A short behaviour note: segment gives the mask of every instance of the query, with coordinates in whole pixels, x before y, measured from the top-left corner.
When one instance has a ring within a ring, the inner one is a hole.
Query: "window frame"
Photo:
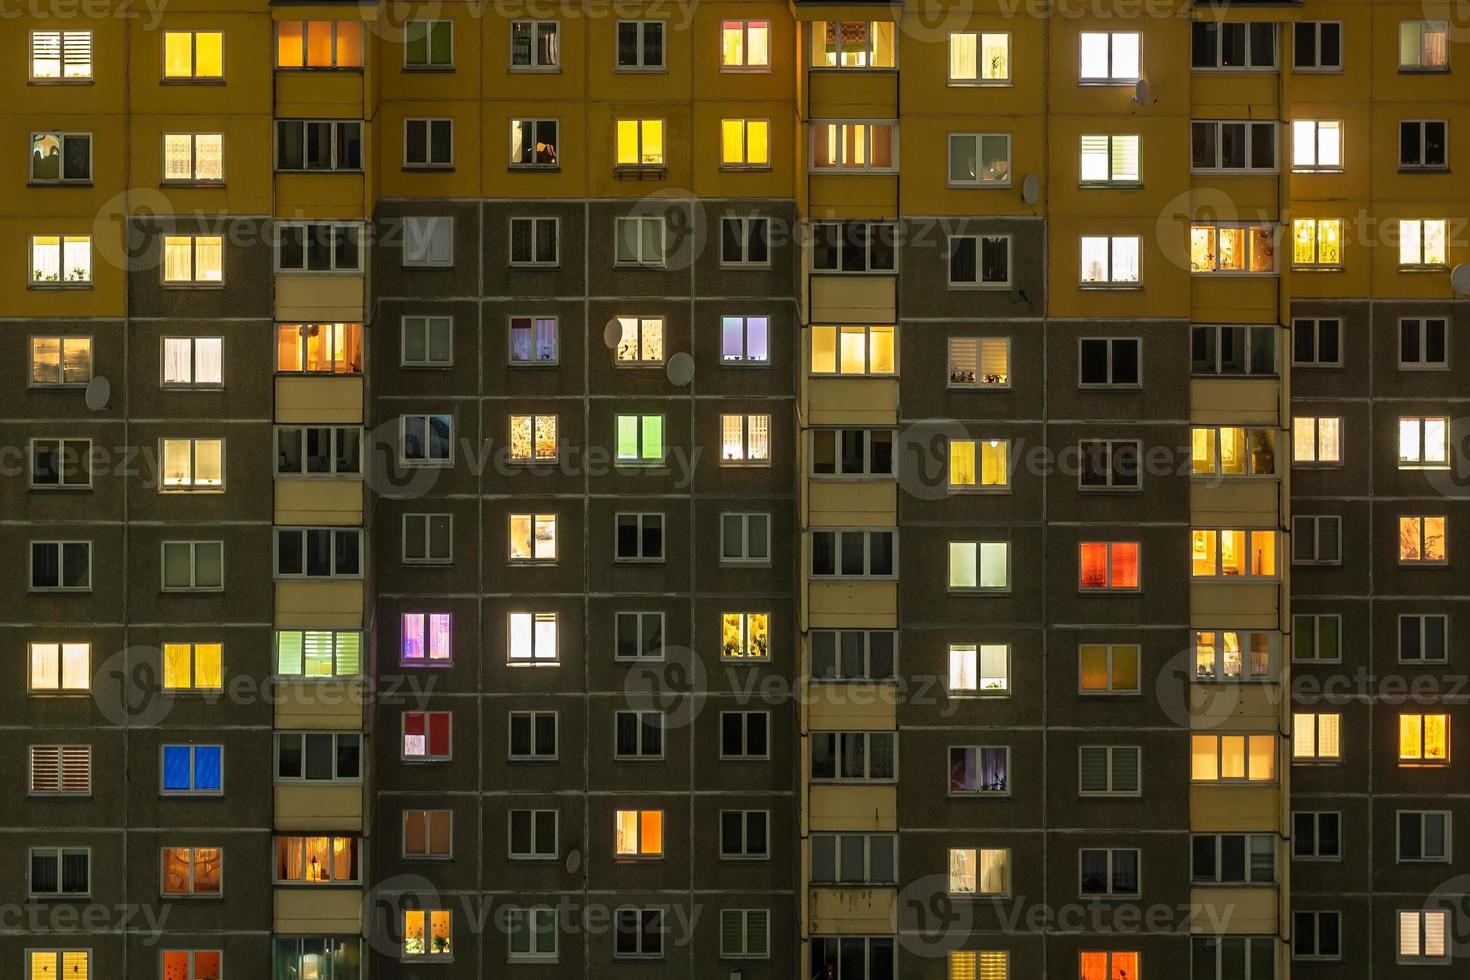
[[[93,489],[92,455],[93,439],[62,436],[33,436],[28,441],[28,488],[32,490],[49,491],[84,491]],[[38,482],[38,464],[37,445],[52,443],[56,444],[56,459],[57,465],[55,482]],[[85,482],[76,482],[75,477],[78,470],[85,476]]]
[[[278,118],[272,128],[273,144],[272,162],[274,173],[359,173],[363,172],[362,159],[362,120],[347,119]],[[307,148],[312,127],[329,126],[330,166],[309,166]],[[299,167],[283,166],[284,142],[281,137],[284,128],[288,126],[300,127],[301,163]],[[355,128],[358,157],[356,166],[347,165],[339,151],[353,143],[350,127]]]
[[[1449,660],[1451,616],[1447,613],[1413,612],[1415,613],[1399,613],[1396,618],[1398,640],[1396,662],[1400,664],[1421,665],[1446,664]],[[1442,640],[1439,656],[1429,656],[1426,625],[1432,620],[1438,620],[1443,623],[1440,633]],[[1405,656],[1404,626],[1407,621],[1417,621],[1419,656]]]
[[[402,563],[406,565],[449,565],[453,563],[454,517],[452,512],[406,512],[401,515],[400,555]],[[442,555],[434,554],[433,528],[436,518],[448,518],[448,552]],[[424,557],[412,557],[409,553],[409,536],[410,524],[417,521],[423,521],[422,539],[424,543]]]
[[[92,846],[43,845],[27,847],[26,876],[26,893],[29,898],[70,900],[91,898]],[[80,854],[86,856],[87,874],[87,887],[81,890],[67,890],[64,886],[64,860],[69,854],[73,856]],[[54,859],[57,888],[53,891],[37,891],[32,870],[38,856]]]
[[[278,275],[297,276],[361,276],[365,274],[363,237],[366,227],[364,222],[320,220],[288,220],[272,222],[273,233],[272,238],[274,270]],[[282,266],[283,231],[297,228],[303,229],[304,241],[308,240],[315,234],[314,229],[327,229],[331,246],[328,250],[331,260],[329,269],[310,269],[309,247],[303,248],[301,267]],[[356,265],[348,267],[338,267],[337,253],[340,242],[350,243],[354,241],[356,245]]]
[[[88,593],[92,592],[93,552],[93,542],[88,539],[30,539],[28,548],[29,566],[29,592],[63,592]],[[39,545],[45,547],[55,546],[58,572],[58,584],[54,586],[36,586],[35,548]],[[70,586],[64,584],[67,577],[66,572],[65,557],[68,545],[84,545],[86,552],[87,566],[84,585]]]
[[[31,152],[28,159],[27,182],[28,186],[92,186],[94,182],[94,134],[88,131],[54,130],[37,131],[33,129],[30,133]],[[58,140],[60,147],[59,176],[55,178],[38,178],[35,173],[36,156],[35,145],[37,138],[54,137]],[[66,142],[74,140],[85,140],[87,147],[87,171],[85,177],[67,177],[66,172]]]
[[[1401,218],[1396,221],[1399,247],[1399,260],[1396,266],[1400,272],[1435,271],[1451,267],[1450,258],[1451,245],[1449,220],[1442,218]],[[1444,249],[1443,261],[1434,262],[1429,260],[1425,233],[1431,225],[1439,225]],[[1418,261],[1405,262],[1405,242],[1403,229],[1407,223],[1418,228]]]
[[[1339,20],[1320,20],[1316,21],[1298,21],[1293,25],[1292,44],[1292,71],[1299,73],[1331,73],[1340,74],[1344,71],[1343,60],[1343,22]],[[1335,27],[1338,35],[1337,40],[1338,56],[1335,64],[1323,64],[1322,51],[1322,35],[1326,27]],[[1298,44],[1299,39],[1298,35],[1302,27],[1311,27],[1313,36],[1311,65],[1298,64],[1298,52],[1302,50]]]
[[[507,169],[513,172],[522,171],[559,171],[561,158],[559,149],[560,139],[559,117],[533,116],[518,117],[508,119],[509,131]],[[544,162],[536,158],[540,144],[549,146],[551,159]],[[522,158],[526,151],[524,144],[527,134],[530,138],[529,152],[533,159],[527,160]],[[553,140],[548,143],[539,137],[546,135],[544,128],[549,124]]]
[[[26,389],[85,388],[95,375],[95,337],[90,334],[30,334],[27,339],[28,364]],[[50,341],[56,342],[58,353],[56,367],[60,380],[53,382],[36,380],[37,368],[37,342],[44,343]],[[80,344],[84,342],[86,349],[86,379],[66,381],[66,366],[68,342]]]
[[[1447,317],[1399,317],[1397,322],[1399,333],[1398,346],[1398,370],[1403,371],[1449,371],[1451,364],[1451,318]],[[1404,360],[1404,331],[1411,323],[1417,336],[1416,341],[1420,355],[1419,360],[1409,361]],[[1431,335],[1436,326],[1442,335],[1443,360],[1438,361],[1428,359]]]
[[[1014,85],[1014,48],[1011,31],[962,30],[949,32],[945,51],[946,69],[946,86],[967,88],[974,87],[1010,87]],[[974,78],[958,77],[954,75],[954,45],[956,36],[973,36],[976,59],[976,74]],[[1005,76],[985,77],[981,67],[987,38],[1005,37]]]
[[[1449,123],[1448,119],[1409,118],[1399,120],[1399,145],[1398,168],[1400,172],[1445,172],[1450,170],[1450,144]],[[1437,125],[1443,128],[1442,142],[1444,161],[1437,163],[1426,162],[1428,142],[1428,126]],[[1418,163],[1404,163],[1404,126],[1413,126],[1417,129],[1418,141]]]
[[[668,248],[667,223],[663,215],[615,215],[613,233],[613,267],[621,269],[663,270],[667,268]],[[630,222],[637,225],[637,234],[633,240],[637,242],[636,254],[628,258],[622,257],[621,244],[624,238],[622,230]],[[659,231],[659,244],[657,256],[649,257],[644,256],[644,228],[655,223]]]
[[[812,570],[809,577],[818,581],[864,581],[868,580],[887,581],[898,579],[899,570],[899,537],[897,528],[837,527],[812,528],[810,532],[814,544],[816,535],[833,535],[834,571],[830,574],[817,572],[815,568],[816,548],[812,546]],[[842,541],[841,534],[862,534],[864,572],[852,574],[844,573],[841,569],[840,549]],[[873,572],[873,535],[890,535],[892,571],[886,574]]]
[[[278,525],[274,527],[273,544],[273,578],[277,580],[323,581],[346,580],[361,580],[364,576],[364,567],[367,563],[365,552],[366,537],[363,529],[349,526],[308,525]],[[314,574],[309,571],[307,535],[311,532],[326,532],[331,545],[330,563],[333,571],[323,574]],[[288,534],[299,534],[301,538],[302,572],[282,572],[280,564],[280,543],[282,536]],[[357,571],[344,573],[336,570],[339,558],[337,546],[339,535],[356,538],[357,544]]]
[[[402,169],[406,171],[447,171],[455,169],[454,138],[454,117],[405,117],[403,121],[403,146]],[[434,142],[435,130],[442,124],[447,124],[449,132],[449,156],[447,160],[434,160]],[[410,159],[410,148],[412,144],[411,130],[417,126],[423,126],[423,138],[424,157],[422,161]]]
[[[556,565],[559,560],[559,512],[513,512],[507,512],[507,562],[511,565]],[[549,558],[537,556],[537,528],[549,521],[551,529],[551,538],[552,554]],[[516,527],[518,520],[526,521],[529,531],[530,555],[518,557],[515,552],[517,534]]]
[[[1190,173],[1229,175],[1261,175],[1276,174],[1280,172],[1281,140],[1281,127],[1277,122],[1252,119],[1190,119],[1191,153]],[[1243,147],[1246,161],[1242,167],[1228,167],[1224,163],[1225,145],[1224,133],[1225,127],[1240,126],[1244,128]],[[1193,140],[1195,127],[1208,126],[1213,129],[1210,141],[1214,148],[1214,162],[1208,166],[1196,163],[1193,151]],[[1267,127],[1271,130],[1272,162],[1270,166],[1257,165],[1255,159],[1255,145],[1253,131],[1258,127]]]
[[[44,28],[30,30],[27,51],[27,84],[66,84],[70,85],[93,84],[95,80],[96,58],[95,36],[92,30],[75,31],[56,28]],[[36,74],[38,36],[55,34],[57,70],[56,76]],[[86,74],[67,75],[68,59],[67,48],[69,35],[85,36],[86,52]]]
[[[561,69],[561,41],[560,20],[552,19],[523,17],[511,20],[509,35],[510,41],[510,51],[507,70],[512,73],[559,73]],[[515,49],[516,40],[515,33],[517,26],[529,25],[530,31],[529,61],[524,64],[517,64]],[[540,56],[541,27],[551,26],[550,34],[554,36],[553,55],[556,59],[549,63],[541,63]]]
[[[1343,222],[1341,218],[1319,218],[1293,218],[1291,229],[1293,246],[1292,253],[1292,268],[1297,270],[1314,271],[1342,271],[1345,265],[1343,255],[1346,242],[1343,233]],[[1298,261],[1296,247],[1299,243],[1302,227],[1310,227],[1313,257],[1311,262]],[[1323,253],[1325,237],[1324,230],[1336,228],[1338,259],[1334,262],[1324,260]]]
[[[166,743],[159,744],[159,797],[171,798],[224,797],[226,746],[216,743]],[[170,748],[187,750],[189,765],[188,769],[189,787],[168,789],[166,782],[167,776],[167,755]],[[219,765],[219,786],[212,788],[195,786],[199,749],[214,749],[218,751]]]
[[[1078,86],[1086,87],[1109,87],[1135,85],[1141,76],[1143,66],[1142,33],[1137,31],[1081,31],[1079,37]],[[1092,77],[1082,74],[1082,47],[1085,43],[1085,38],[1090,35],[1106,37],[1108,72],[1106,76]],[[1115,75],[1114,62],[1114,40],[1117,35],[1130,35],[1136,38],[1138,67],[1139,71],[1131,75]]]
[[[811,119],[807,125],[808,174],[815,175],[892,174],[900,173],[900,127],[897,118],[862,118]],[[878,127],[886,127],[889,131],[890,162],[886,166],[875,163],[873,159],[875,131]],[[856,127],[862,128],[862,162],[854,163],[847,158],[847,147],[855,142],[849,131]],[[829,165],[818,161],[818,129],[828,129],[827,142],[833,162]]]
[[[400,327],[399,366],[405,368],[452,368],[454,364],[454,316],[450,314],[402,314],[399,319]],[[448,358],[443,360],[432,359],[433,345],[433,332],[436,325],[447,326],[448,333],[447,342]],[[411,331],[422,334],[425,357],[421,359],[410,358],[408,339]]]
[[[620,511],[615,513],[613,530],[614,534],[614,564],[664,564],[667,550],[667,525],[665,512],[641,511]],[[618,553],[618,540],[622,518],[631,518],[635,521],[638,543],[637,554],[625,556]],[[651,523],[648,518],[656,518],[660,536],[660,553],[656,556],[643,555],[644,535],[646,531],[645,525]]]
[[[449,72],[455,70],[455,25],[453,20],[447,18],[441,19],[428,18],[426,19],[410,19],[404,23],[403,46],[404,50],[401,70],[405,72]],[[449,34],[449,61],[443,63],[435,61],[433,53],[435,28],[447,27]],[[421,26],[426,61],[421,63],[412,61],[410,57],[411,46],[416,43],[415,30]]]
[[[94,285],[95,260],[92,234],[56,233],[32,233],[27,237],[30,274],[26,288],[51,290],[70,289],[91,289]],[[41,279],[36,276],[41,270],[37,263],[37,247],[51,248],[50,239],[55,239],[56,258],[58,271],[56,279]],[[84,242],[86,253],[85,276],[72,277],[64,268],[68,260],[68,246],[81,246]]]
[[[206,592],[221,593],[225,591],[225,580],[224,541],[220,539],[165,539],[160,542],[160,592]],[[181,545],[188,546],[190,578],[187,586],[168,585],[166,577],[168,547]],[[220,582],[218,586],[198,586],[199,572],[199,556],[201,547],[218,546],[220,554]]]
[[[765,18],[729,18],[721,17],[720,48],[721,53],[720,68],[721,73],[770,73],[772,70],[770,62],[770,43],[771,37],[770,20]],[[750,33],[752,28],[758,26],[766,32],[766,59],[764,63],[751,63],[750,58]],[[725,61],[725,39],[732,26],[738,27],[741,37],[740,50],[744,60],[739,64],[732,64]]]
[[[720,262],[721,268],[742,269],[767,269],[771,267],[770,254],[770,217],[763,215],[728,215],[721,215],[721,241]],[[737,228],[737,237],[741,244],[743,257],[730,257],[725,247],[730,238],[726,233],[732,224]],[[758,227],[762,229],[761,236],[766,252],[765,260],[753,260],[749,258],[754,237],[752,233]]]
[[[560,727],[559,710],[518,710],[507,711],[506,718],[507,731],[506,760],[510,764],[521,763],[554,762],[560,759]],[[549,753],[544,751],[539,736],[537,723],[549,717],[552,723],[553,744]],[[528,736],[529,752],[519,753],[514,752],[515,738],[515,728],[518,721],[528,726]]]
[[[665,20],[627,18],[616,21],[613,40],[614,54],[613,71],[625,73],[661,73],[668,71],[668,35]],[[621,63],[621,35],[626,25],[635,29],[636,60],[630,64]],[[656,63],[648,61],[648,39],[650,27],[657,27],[659,59]]]
[[[946,186],[951,189],[1001,189],[1012,187],[1012,134],[1008,132],[952,132],[947,135],[947,159]],[[956,140],[971,139],[977,166],[984,158],[983,151],[984,141],[991,138],[1003,139],[1005,143],[1005,175],[999,178],[978,177],[972,180],[957,180],[954,175]]]
[[[974,290],[995,290],[1010,289],[1013,284],[1013,236],[1009,233],[991,235],[967,234],[950,234],[947,239],[946,285],[949,289]],[[974,241],[975,277],[973,281],[955,279],[956,245],[963,241]],[[1004,246],[1006,276],[1004,280],[985,279],[987,243],[992,247],[1003,242]]]
[[[448,413],[431,412],[399,414],[396,419],[398,452],[397,464],[402,467],[452,468],[455,464],[456,448],[455,417],[452,411]],[[436,456],[433,450],[432,422],[439,419],[448,420],[448,439],[447,456]],[[424,432],[423,455],[410,457],[408,453],[408,428],[410,423],[422,422]]]
[[[1144,386],[1144,351],[1143,338],[1139,336],[1090,335],[1078,337],[1077,350],[1078,366],[1077,370],[1078,388],[1083,391],[1116,389],[1141,390]],[[1085,380],[1085,365],[1084,348],[1089,343],[1103,342],[1106,346],[1106,380],[1100,381]],[[1118,351],[1121,345],[1125,347],[1130,344],[1134,347],[1137,380],[1133,382],[1114,380],[1117,373]]]
[[[402,217],[402,232],[401,267],[407,269],[452,269],[455,265],[455,246],[456,216],[439,214],[425,215],[406,215]],[[439,241],[438,230],[447,226],[448,256],[435,255],[435,244]],[[411,246],[415,241],[423,247],[422,254],[411,254]]]

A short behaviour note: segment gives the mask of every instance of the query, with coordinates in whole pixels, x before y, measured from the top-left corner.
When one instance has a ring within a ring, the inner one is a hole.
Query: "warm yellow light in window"
[[[949,445],[949,484],[955,487],[975,487],[977,479],[975,453],[976,443],[969,440],[952,440]]]
[[[980,443],[981,461],[981,485],[986,486],[1003,487],[1008,485],[1008,441],[991,439]]]
[[[764,120],[749,120],[746,124],[747,156],[746,163],[753,166],[761,166],[769,164],[769,123]]]
[[[1192,431],[1192,473],[1196,475],[1212,475],[1216,468],[1216,430],[1208,427],[1195,427]]]
[[[192,670],[191,645],[187,643],[165,643],[163,649],[164,689],[186,689],[191,686]]]
[[[222,689],[222,645],[215,643],[195,645],[194,687],[201,689]]]
[[[661,165],[664,161],[663,120],[642,120],[642,126],[641,163],[647,165]]]
[[[1218,536],[1215,530],[1195,530],[1192,533],[1191,555],[1192,563],[1192,575],[1197,576],[1215,576],[1218,570],[1217,559]]]
[[[194,72],[196,78],[219,78],[223,76],[223,33],[215,31],[204,31],[195,33]]]
[[[193,36],[189,31],[166,31],[164,35],[164,75],[168,78],[187,78],[192,76],[194,71]]]
[[[1213,226],[1192,226],[1190,234],[1191,264],[1191,271],[1200,272],[1214,271],[1215,265],[1215,230]]]

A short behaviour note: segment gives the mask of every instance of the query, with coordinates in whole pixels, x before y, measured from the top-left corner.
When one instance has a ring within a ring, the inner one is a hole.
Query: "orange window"
[[[1139,587],[1139,544],[1135,542],[1083,542],[1080,547],[1079,574],[1080,587],[1085,590],[1116,589],[1135,589]]]

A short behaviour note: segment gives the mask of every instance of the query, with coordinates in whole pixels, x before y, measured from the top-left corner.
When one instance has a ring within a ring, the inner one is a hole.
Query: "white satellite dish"
[[[1027,174],[1023,180],[1021,194],[1023,201],[1028,205],[1034,205],[1039,198],[1039,177],[1035,174]]]
[[[1455,266],[1451,271],[1450,280],[1452,291],[1458,296],[1470,296],[1470,264],[1462,263]]]
[[[666,367],[666,374],[671,384],[680,387],[686,387],[692,380],[695,373],[695,362],[692,356],[686,352],[678,352],[671,356]]]
[[[88,384],[85,390],[84,399],[86,407],[93,411],[101,411],[107,407],[110,399],[110,383],[105,376],[95,376]]]
[[[1150,100],[1150,88],[1146,79],[1140,78],[1136,83],[1135,88],[1135,92],[1131,100],[1140,104],[1147,104]]]
[[[607,322],[604,329],[604,343],[610,349],[616,349],[622,339],[623,333],[623,328],[621,322],[618,318],[614,317]]]

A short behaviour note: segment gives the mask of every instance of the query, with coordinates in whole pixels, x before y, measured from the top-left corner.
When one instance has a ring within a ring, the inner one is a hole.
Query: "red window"
[[[1079,572],[1080,588],[1084,590],[1129,590],[1139,588],[1140,545],[1136,542],[1083,542],[1080,549]]]
[[[444,711],[425,712],[416,711],[403,713],[403,745],[402,756],[406,759],[450,759],[451,737],[451,713]]]

